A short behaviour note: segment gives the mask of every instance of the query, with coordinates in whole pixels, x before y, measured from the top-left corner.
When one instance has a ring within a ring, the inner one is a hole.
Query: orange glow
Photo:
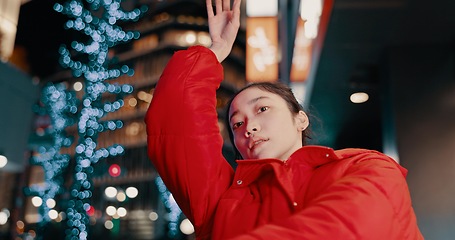
[[[276,17],[254,17],[250,18],[247,18],[247,26],[246,37],[247,41],[246,56],[246,78],[248,82],[268,81],[272,82],[278,80],[278,52],[278,21]]]
[[[297,23],[296,36],[294,50],[291,70],[290,77],[291,82],[301,82],[305,81],[308,77],[311,66],[312,56],[312,46],[313,48],[312,40],[305,37],[304,28],[304,21],[299,17]]]

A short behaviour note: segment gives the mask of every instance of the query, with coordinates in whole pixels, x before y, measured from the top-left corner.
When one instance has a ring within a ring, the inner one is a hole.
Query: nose
[[[254,136],[255,133],[259,131],[259,130],[258,126],[253,126],[251,127],[247,127],[245,134],[246,137],[250,137]]]

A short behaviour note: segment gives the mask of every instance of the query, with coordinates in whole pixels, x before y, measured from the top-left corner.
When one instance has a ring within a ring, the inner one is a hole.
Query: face
[[[305,113],[301,111],[297,114],[291,112],[285,100],[278,95],[255,87],[251,87],[246,89],[238,94],[232,101],[229,112],[230,126],[233,133],[235,146],[238,150],[244,159],[252,159],[275,158],[283,160],[287,160],[293,152],[302,147],[302,132],[308,125],[308,119]]]

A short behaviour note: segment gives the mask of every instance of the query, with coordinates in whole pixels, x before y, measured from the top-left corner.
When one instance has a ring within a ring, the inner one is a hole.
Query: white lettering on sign
[[[298,33],[296,37],[293,59],[292,61],[296,68],[296,70],[301,70],[299,71],[306,69],[310,63],[311,59],[310,60],[311,53],[309,52],[312,42],[307,38],[305,36],[302,31],[298,31]]]
[[[254,53],[253,57],[253,61],[254,65],[258,71],[263,72],[266,70],[267,66],[275,64],[276,62],[277,49],[269,40],[266,35],[265,31],[263,27],[257,27],[254,32],[255,34],[248,38],[248,44],[253,48],[257,49],[258,51]]]

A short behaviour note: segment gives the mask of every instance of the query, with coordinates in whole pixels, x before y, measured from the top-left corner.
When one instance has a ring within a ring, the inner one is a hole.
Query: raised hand
[[[217,57],[218,61],[222,62],[229,54],[235,41],[240,24],[240,10],[241,0],[235,0],[231,11],[230,0],[215,0],[216,4],[215,8],[216,14],[214,12],[212,4],[212,0],[206,0],[208,18],[209,30],[212,42],[211,49]]]

